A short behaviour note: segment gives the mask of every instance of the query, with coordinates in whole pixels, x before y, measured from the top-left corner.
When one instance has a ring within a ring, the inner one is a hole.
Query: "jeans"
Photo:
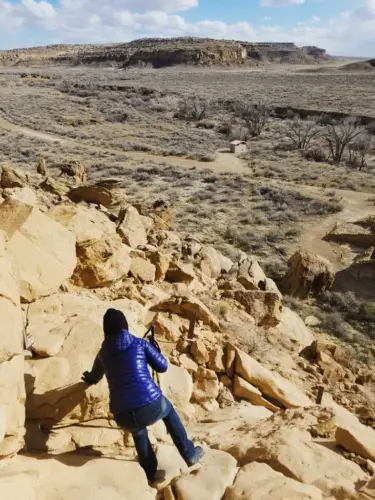
[[[195,457],[195,448],[192,442],[188,438],[186,431],[180,418],[172,405],[166,397],[162,396],[154,402],[140,408],[115,415],[115,419],[118,425],[125,430],[132,433],[140,464],[145,471],[147,478],[151,481],[153,480],[157,471],[158,463],[155,453],[149,440],[147,428],[162,419],[174,443],[183,459],[188,462]]]

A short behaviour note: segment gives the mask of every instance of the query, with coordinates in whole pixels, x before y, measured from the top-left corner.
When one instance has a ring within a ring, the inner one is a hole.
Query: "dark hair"
[[[128,323],[125,316],[121,311],[114,309],[108,309],[105,314],[103,320],[103,325],[104,333],[106,337],[120,333],[123,330],[128,330]]]

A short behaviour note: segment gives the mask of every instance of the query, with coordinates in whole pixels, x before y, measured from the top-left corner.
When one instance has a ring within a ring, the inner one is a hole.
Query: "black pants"
[[[115,415],[115,420],[120,427],[132,433],[140,464],[144,470],[149,480],[153,480],[157,470],[158,465],[156,456],[149,439],[147,428],[162,419],[174,443],[184,460],[188,462],[195,456],[195,448],[192,442],[188,438],[185,428],[173,406],[166,397],[162,396],[154,402],[146,406],[140,408]]]

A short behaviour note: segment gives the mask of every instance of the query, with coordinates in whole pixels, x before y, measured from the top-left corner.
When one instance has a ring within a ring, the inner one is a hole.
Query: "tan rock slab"
[[[276,328],[277,333],[279,334],[281,339],[290,339],[296,345],[301,349],[305,347],[309,346],[315,341],[315,337],[311,331],[302,320],[299,315],[287,307],[283,307],[281,314],[281,320],[279,324]]]
[[[20,290],[21,298],[26,302],[31,302],[39,298],[55,292],[65,280],[71,277],[76,266],[76,238],[70,231],[41,212],[35,207],[31,214],[20,230],[15,232],[8,244],[8,248],[14,259],[19,271],[20,279]]]
[[[274,405],[262,397],[262,393],[254,386],[237,375],[236,374],[234,378],[233,393],[237,398],[244,399],[248,401],[252,404],[256,406],[262,406],[273,412],[280,411],[280,408]]]
[[[140,257],[133,257],[131,260],[130,270],[131,274],[134,278],[141,280],[139,281],[150,283],[155,281],[156,269],[154,265],[149,261]]]
[[[225,495],[224,500],[322,500],[322,492],[316,487],[300,483],[301,482],[289,478],[280,473],[273,470],[272,468],[265,464],[255,462],[240,469],[233,486],[228,488]]]
[[[242,351],[237,350],[236,359],[236,373],[248,382],[258,388],[262,394],[274,399],[286,408],[305,407],[313,405],[311,401],[305,393],[291,382],[283,378],[276,373],[270,371],[248,355]]]
[[[193,474],[182,477],[175,482],[173,486],[177,496],[177,500],[221,500],[228,486],[232,485],[237,472],[236,461],[226,453],[214,450],[209,450],[206,457],[202,461],[201,467]]]
[[[209,325],[216,332],[219,328],[219,324],[218,320],[202,302],[194,296],[186,294],[187,295],[175,295],[165,300],[160,301],[151,308],[151,310],[156,312],[161,311],[179,315],[190,319],[192,313],[196,313],[197,320]]]
[[[189,284],[196,279],[196,275],[194,269],[194,267],[190,264],[185,263],[181,262],[171,262],[169,266],[168,270],[166,274],[166,280],[170,282],[183,283]]]
[[[223,297],[232,299],[239,303],[244,307],[246,312],[254,318],[258,326],[270,327],[274,327],[280,324],[282,307],[280,298],[278,294],[274,292],[267,292],[255,290],[228,290],[223,292]]]
[[[119,218],[119,223],[117,229],[117,231],[124,243],[128,245],[133,248],[137,248],[139,246],[143,246],[147,244],[147,233],[140,215],[136,208],[129,205],[124,208],[120,211]]]
[[[331,288],[334,282],[335,274],[331,263],[326,259],[318,255],[312,254],[306,251],[297,251],[288,261],[289,270],[283,279],[280,286],[283,293],[305,300],[310,296],[315,296]]]
[[[191,376],[185,368],[176,366],[170,363],[167,373],[160,375],[160,386],[166,397],[170,399],[175,406],[182,408],[188,406],[193,393],[193,382]]]

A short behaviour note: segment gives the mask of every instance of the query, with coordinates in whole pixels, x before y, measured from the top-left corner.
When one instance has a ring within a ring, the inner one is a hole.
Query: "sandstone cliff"
[[[17,49],[0,52],[0,64],[12,66],[17,65],[23,66],[64,64],[69,65],[102,65],[122,67],[147,66],[158,68],[183,64],[196,66],[256,64],[260,62],[267,62],[288,63],[293,62],[308,63],[324,59],[326,55],[325,50],[314,47],[299,48],[292,43],[264,44],[223,40],[203,39],[186,37],[171,39],[147,39],[121,44],[85,45],[60,45],[22,49]]]

